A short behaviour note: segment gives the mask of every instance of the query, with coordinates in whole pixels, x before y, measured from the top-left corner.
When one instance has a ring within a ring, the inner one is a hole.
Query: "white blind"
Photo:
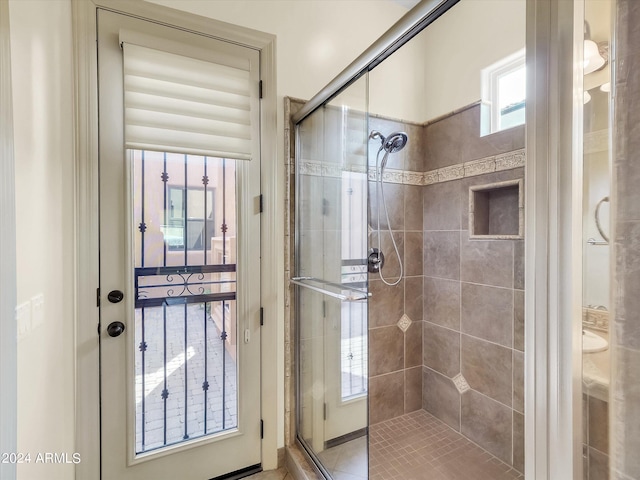
[[[203,155],[247,160],[251,160],[252,146],[251,82],[249,70],[158,50],[130,43],[123,42],[124,70],[125,148]]]

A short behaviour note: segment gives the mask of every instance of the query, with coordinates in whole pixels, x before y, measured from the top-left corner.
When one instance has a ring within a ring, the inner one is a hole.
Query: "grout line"
[[[511,459],[510,464],[513,468],[514,460],[513,456],[514,444],[514,436],[513,432],[514,418],[514,411],[512,408],[511,413],[511,444],[510,455]]]
[[[459,280],[460,293],[459,298],[459,373],[464,377],[462,373],[463,362],[462,357],[462,282],[463,281]],[[459,393],[460,400],[459,409],[459,431],[462,432],[462,401],[463,393]],[[463,277],[462,276],[462,251],[460,247],[458,252],[459,268],[459,278]],[[460,242],[460,246],[462,245],[462,230],[459,231]]]
[[[449,327],[444,326],[425,320],[425,322],[433,325],[450,331],[455,333],[459,333],[462,335],[478,340],[500,347],[510,350],[515,350],[521,353],[523,353],[522,351],[497,343],[496,342],[472,335],[466,332],[453,329]],[[382,327],[375,327],[378,328],[384,328]]]
[[[460,280],[460,283],[464,283],[464,284],[480,286],[485,287],[500,289],[513,291],[514,289],[511,287],[507,287],[492,285],[485,284],[473,282],[465,281]]]

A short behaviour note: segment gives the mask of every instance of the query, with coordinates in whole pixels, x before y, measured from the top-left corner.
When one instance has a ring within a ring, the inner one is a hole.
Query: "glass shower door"
[[[320,108],[301,123],[297,128],[296,191],[297,196],[295,274],[291,281],[295,286],[298,341],[298,438],[329,476],[337,477],[341,471],[362,478],[367,478],[366,434],[367,430],[367,248],[367,126],[366,103],[367,85],[366,78],[362,78],[329,103]]]

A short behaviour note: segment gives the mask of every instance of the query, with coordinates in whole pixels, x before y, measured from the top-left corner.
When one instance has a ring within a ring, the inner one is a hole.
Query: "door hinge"
[[[322,314],[323,318],[326,318],[326,301],[323,300],[322,303]]]
[[[99,307],[100,307],[100,290],[99,286],[96,290],[96,306]]]
[[[259,98],[262,99],[263,97],[263,82],[261,79],[259,82]]]
[[[323,405],[323,420],[327,420],[327,405],[325,402]]]
[[[260,438],[263,439],[264,437],[264,423],[262,419],[260,421]]]
[[[263,326],[264,324],[264,311],[263,307],[260,307],[260,326]]]
[[[264,207],[264,203],[263,194],[260,194],[259,199],[259,212],[262,213],[263,213]]]

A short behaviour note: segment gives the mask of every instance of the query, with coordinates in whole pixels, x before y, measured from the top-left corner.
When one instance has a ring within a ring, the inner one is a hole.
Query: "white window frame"
[[[499,81],[501,77],[526,67],[526,60],[525,49],[522,49],[481,70],[482,99],[481,132],[482,136],[497,132],[505,129],[500,126],[500,119],[501,115],[499,105]]]

